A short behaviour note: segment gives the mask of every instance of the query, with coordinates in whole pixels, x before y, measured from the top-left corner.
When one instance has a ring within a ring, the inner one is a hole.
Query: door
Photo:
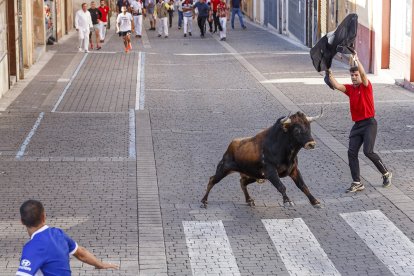
[[[18,68],[17,69],[18,64],[17,59],[17,49],[18,41],[16,19],[17,16],[16,11],[17,7],[15,2],[10,0],[7,6],[7,23],[8,21],[7,29],[7,33],[8,35],[7,40],[9,68],[10,75],[13,76],[17,76]]]

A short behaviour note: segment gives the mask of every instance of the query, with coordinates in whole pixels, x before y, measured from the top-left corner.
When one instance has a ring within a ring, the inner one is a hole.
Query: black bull
[[[324,114],[322,109],[321,114],[316,117],[306,117],[303,113],[299,112],[293,115],[278,119],[274,125],[260,132],[256,136],[245,138],[235,139],[231,142],[218,165],[214,176],[210,177],[206,193],[201,201],[203,203],[202,207],[206,208],[209,193],[215,184],[231,173],[236,172],[240,173],[241,178],[240,180],[241,188],[245,196],[246,201],[250,206],[254,206],[254,201],[250,196],[247,190],[247,185],[267,179],[283,195],[283,201],[285,206],[293,206],[293,203],[286,194],[286,188],[280,179],[289,175],[296,185],[308,198],[314,207],[320,207],[320,202],[312,195],[304,182],[298,167],[298,160],[297,155],[301,148],[309,149],[313,149],[316,144],[311,134],[310,122],[319,118]]]

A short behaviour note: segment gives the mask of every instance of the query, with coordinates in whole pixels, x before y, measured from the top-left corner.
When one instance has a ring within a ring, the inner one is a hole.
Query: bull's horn
[[[290,124],[291,122],[290,117],[289,119],[291,112],[284,118],[282,118],[280,122],[283,124]]]
[[[320,115],[319,115],[315,117],[306,117],[309,122],[311,122],[321,118],[323,115],[323,107],[321,107],[321,111]]]

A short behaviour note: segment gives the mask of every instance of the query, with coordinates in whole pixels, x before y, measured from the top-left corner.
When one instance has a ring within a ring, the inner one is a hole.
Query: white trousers
[[[187,34],[187,29],[190,32],[192,32],[193,21],[192,17],[188,17],[184,16],[184,34]]]
[[[226,28],[227,18],[225,17],[220,17],[219,20],[222,27],[222,31],[220,31],[220,38],[225,38],[226,36]]]
[[[107,26],[107,22],[101,22],[99,23],[100,29],[99,35],[100,33],[100,39],[103,40],[105,39],[106,35]]]
[[[161,35],[162,35],[163,31],[165,36],[168,36],[168,17],[163,17],[165,18],[157,18],[158,26],[158,34]]]
[[[78,30],[79,42],[79,48],[83,49],[83,50],[87,51],[89,46],[89,36],[90,30],[88,29],[80,29]]]
[[[136,15],[133,16],[134,22],[135,34],[138,35],[142,35],[142,26],[143,16],[141,15],[134,16]]]

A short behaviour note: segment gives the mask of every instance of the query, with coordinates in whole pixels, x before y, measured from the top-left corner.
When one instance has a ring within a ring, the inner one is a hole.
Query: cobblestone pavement
[[[207,34],[203,40],[195,26],[192,37],[183,37],[175,22],[168,39],[158,38],[156,32],[146,31],[140,41],[133,38],[133,51],[125,55],[120,39],[111,30],[102,50],[86,54],[77,52],[75,33],[63,43],[50,47],[51,58],[25,87],[9,91],[15,98],[0,114],[0,188],[2,212],[0,216],[0,275],[12,275],[17,268],[19,255],[27,236],[18,219],[18,206],[27,198],[37,198],[45,203],[49,224],[60,227],[103,260],[119,263],[120,271],[97,271],[73,259],[72,265],[73,275],[376,275],[413,275],[414,251],[414,162],[413,121],[414,95],[390,83],[386,77],[371,76],[374,87],[379,128],[376,147],[386,164],[394,172],[393,187],[382,189],[380,175],[366,158],[361,154],[361,169],[366,189],[356,194],[344,193],[351,180],[346,156],[347,136],[352,125],[346,96],[329,89],[312,66],[306,49],[251,23],[244,32],[236,25],[236,30],[229,30],[227,42],[220,42],[216,34]],[[249,189],[257,207],[246,206],[237,175],[230,175],[215,186],[210,195],[208,209],[200,209],[200,201],[208,181],[231,139],[253,135],[289,112],[301,110],[310,115],[318,114],[322,105],[326,115],[313,125],[313,134],[317,142],[317,150],[299,152],[299,162],[302,174],[311,191],[323,203],[324,209],[314,209],[290,179],[283,179],[289,195],[296,205],[289,208],[282,207],[280,194],[268,183],[250,185]],[[335,76],[348,78],[345,65],[334,62]]]

